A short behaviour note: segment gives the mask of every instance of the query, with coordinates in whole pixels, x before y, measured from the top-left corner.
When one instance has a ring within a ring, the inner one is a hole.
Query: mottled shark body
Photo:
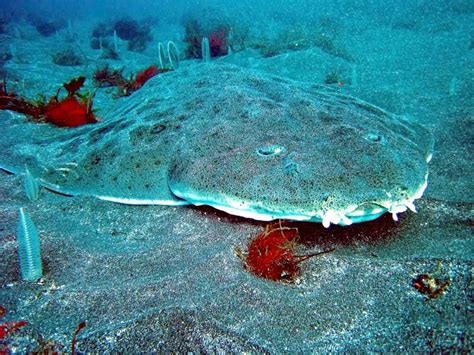
[[[262,220],[285,219],[345,225],[371,220],[386,212],[396,214],[414,208],[414,201],[421,197],[427,185],[428,167],[433,145],[430,132],[414,121],[401,118],[375,106],[325,86],[298,82],[231,65],[210,63],[190,66],[154,77],[130,97],[118,99],[111,111],[102,113],[100,122],[75,128],[60,128],[47,124],[34,123],[21,115],[1,112],[0,128],[3,137],[0,144],[0,168],[15,173],[25,173],[25,167],[47,188],[68,195],[85,195],[127,204],[187,205],[208,205],[235,215]]]

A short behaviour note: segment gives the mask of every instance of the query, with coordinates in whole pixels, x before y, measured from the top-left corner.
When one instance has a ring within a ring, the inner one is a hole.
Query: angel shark
[[[23,175],[26,166],[44,187],[66,195],[85,195],[125,204],[187,205],[208,205],[235,215],[261,220],[285,219],[345,225],[374,219],[386,212],[396,215],[409,209],[415,210],[414,200],[420,198],[427,185],[428,167],[433,144],[430,132],[415,122],[398,117],[370,104],[325,86],[299,82],[227,64],[206,63],[194,65],[154,77],[141,89],[129,97],[117,100],[114,108],[102,115],[99,123],[73,128],[60,128],[47,124],[34,123],[23,116],[5,111],[1,112],[0,168]]]

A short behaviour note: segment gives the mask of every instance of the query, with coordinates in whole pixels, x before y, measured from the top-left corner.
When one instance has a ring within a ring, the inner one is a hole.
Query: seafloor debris
[[[297,242],[299,238],[298,228],[283,227],[280,220],[276,223],[268,224],[263,232],[256,236],[250,243],[246,255],[243,254],[240,249],[236,248],[236,253],[243,261],[246,269],[260,277],[275,281],[289,282],[293,282],[300,273],[300,269],[299,264],[303,261],[315,256],[334,251],[334,249],[306,255],[296,255],[295,252]]]
[[[441,279],[429,274],[420,274],[413,279],[412,283],[413,287],[417,289],[421,293],[427,296],[426,301],[437,298],[444,294],[450,283],[450,279]],[[441,267],[441,262],[438,262],[438,268],[433,274],[438,273]]]

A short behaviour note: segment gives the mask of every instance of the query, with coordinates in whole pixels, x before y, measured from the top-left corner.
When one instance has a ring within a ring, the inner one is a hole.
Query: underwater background
[[[0,351],[125,351],[333,352],[360,351],[407,352],[473,351],[472,287],[473,221],[474,2],[468,0],[354,1],[150,1],[40,1],[2,0],[0,7],[0,74],[8,92],[34,102],[47,102],[63,84],[84,75],[84,90],[95,93],[93,114],[99,119],[124,102],[132,106],[153,89],[153,82],[169,72],[161,71],[159,43],[174,42],[177,55],[169,57],[166,71],[192,73],[203,62],[202,37],[210,39],[210,61],[230,64],[297,81],[326,85],[430,128],[435,140],[427,190],[416,203],[418,213],[404,212],[394,221],[389,213],[371,222],[326,228],[318,223],[286,222],[286,226],[299,229],[302,253],[333,251],[301,262],[299,276],[290,283],[265,280],[248,271],[239,255],[268,223],[234,216],[207,207],[122,205],[85,196],[68,197],[40,188],[38,197],[25,186],[25,176],[0,172]],[[30,218],[41,243],[42,277],[40,281],[24,281],[17,239],[30,229]],[[16,138],[0,131],[2,142],[14,142]],[[13,111],[1,110],[0,119],[6,122]],[[26,208],[30,216],[23,218],[19,208]],[[121,75],[120,80],[111,79],[109,74]],[[173,96],[173,88],[161,89]],[[19,217],[26,227],[18,228]],[[177,77],[176,85],[187,83]]]

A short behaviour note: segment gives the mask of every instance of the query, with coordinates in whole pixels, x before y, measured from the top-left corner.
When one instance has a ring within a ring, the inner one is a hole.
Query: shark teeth
[[[387,210],[392,214],[392,218],[396,221],[398,221],[398,214],[407,211],[407,209],[411,210],[412,212],[417,213],[417,212],[416,208],[414,204],[414,200],[403,200],[403,201],[395,203],[387,203]]]
[[[350,225],[352,224],[352,220],[346,216],[345,212],[340,212],[333,210],[329,210],[322,214],[321,215],[322,219],[322,223],[325,228],[327,228],[332,224]]]
[[[407,210],[407,206],[403,205],[392,205],[388,211],[392,213],[392,217],[394,221],[398,221],[398,213],[401,213],[406,211]]]
[[[277,219],[285,219],[297,221],[304,221],[321,222],[325,228],[329,228],[331,224],[346,226],[354,223],[358,223],[372,220],[387,212],[391,213],[394,220],[398,222],[398,214],[405,212],[409,209],[415,213],[417,212],[414,201],[422,196],[427,186],[427,180],[428,174],[426,174],[424,182],[413,195],[401,200],[395,201],[393,196],[390,192],[386,192],[387,200],[373,202],[369,201],[360,205],[350,205],[345,210],[326,209],[307,211],[301,211],[287,212],[275,210],[269,210],[260,205],[246,201],[238,200],[229,196],[221,196],[220,200],[215,200],[211,198],[204,198],[198,194],[180,190],[174,187],[173,193],[184,201],[182,204],[208,205],[230,214],[262,221],[269,221]],[[139,203],[131,200],[121,201],[109,197],[99,196],[99,198],[127,203]],[[168,204],[177,204],[174,202]]]

